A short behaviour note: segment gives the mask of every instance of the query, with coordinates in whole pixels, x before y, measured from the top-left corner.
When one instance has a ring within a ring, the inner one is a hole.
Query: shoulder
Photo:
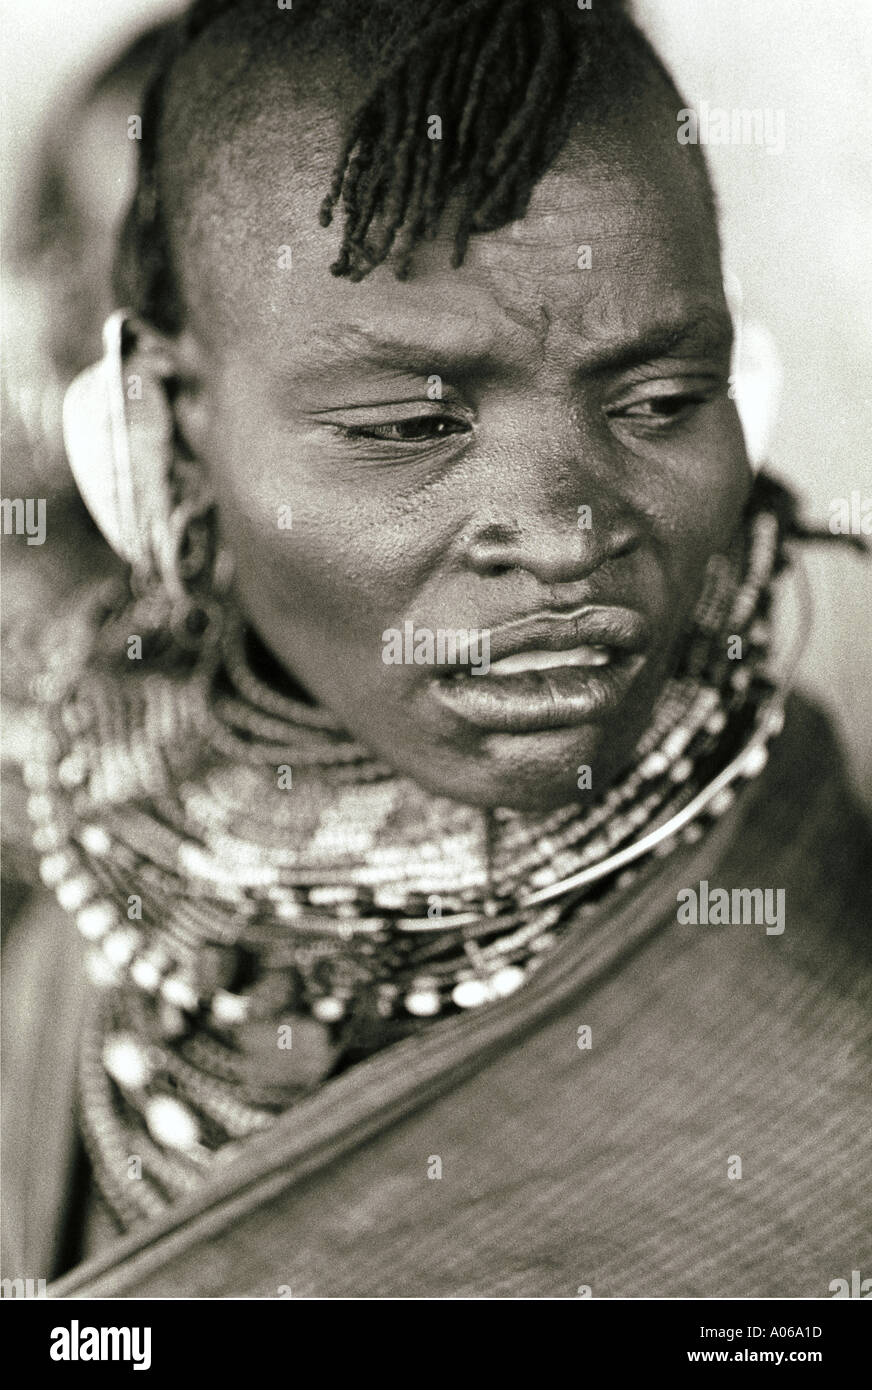
[[[768,766],[751,791],[738,832],[723,864],[734,883],[749,887],[767,885],[785,892],[789,930],[783,941],[799,963],[802,958],[821,975],[843,975],[846,989],[861,988],[859,965],[865,960],[872,971],[872,821],[850,786],[843,749],[828,714],[806,696],[794,695],[788,700],[783,733],[773,742]]]

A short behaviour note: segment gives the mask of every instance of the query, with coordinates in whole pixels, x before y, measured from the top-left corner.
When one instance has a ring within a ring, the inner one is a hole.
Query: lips
[[[491,664],[511,655],[538,650],[553,652],[567,651],[584,647],[600,647],[628,653],[639,653],[645,650],[649,641],[648,622],[638,611],[622,606],[588,605],[566,613],[542,612],[490,629]]]
[[[651,635],[646,621],[639,613],[626,607],[584,607],[568,614],[540,613],[491,631],[491,660],[487,674],[460,669],[432,680],[431,691],[440,704],[468,723],[487,731],[520,732],[573,727],[581,722],[616,711],[645,665]]]

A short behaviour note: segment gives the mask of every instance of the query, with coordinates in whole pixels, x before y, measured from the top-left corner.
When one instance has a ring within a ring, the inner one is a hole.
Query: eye
[[[708,396],[699,392],[654,396],[634,403],[611,413],[632,419],[638,419],[652,424],[673,422],[696,407],[706,403]]]
[[[432,442],[468,431],[470,427],[466,421],[453,417],[430,415],[424,415],[391,422],[341,427],[345,437],[371,439],[399,443]]]
[[[726,371],[705,371],[663,375],[631,384],[617,397],[606,403],[604,413],[616,427],[641,435],[664,434],[693,426],[696,415],[703,407],[712,403],[727,387]]]

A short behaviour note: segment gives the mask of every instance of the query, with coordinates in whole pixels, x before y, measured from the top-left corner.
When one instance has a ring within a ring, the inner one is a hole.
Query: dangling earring
[[[113,312],[104,326],[104,354],[102,360],[79,375],[68,388],[64,403],[64,440],[73,475],[89,511],[112,548],[130,567],[133,593],[152,599],[176,641],[195,648],[215,633],[230,575],[229,556],[219,548],[214,502],[202,468],[179,449],[169,394],[173,370],[171,361],[126,310]]]

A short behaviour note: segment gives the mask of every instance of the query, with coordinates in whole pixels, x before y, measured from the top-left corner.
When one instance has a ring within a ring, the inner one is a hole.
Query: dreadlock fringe
[[[279,22],[284,35],[292,24],[308,52],[379,54],[370,89],[349,121],[318,215],[321,226],[328,227],[340,205],[345,216],[338,254],[330,268],[334,275],[358,281],[391,257],[398,278],[409,275],[416,245],[435,236],[450,205],[454,224],[453,266],[463,263],[471,234],[494,229],[525,215],[534,186],[556,157],[576,116],[579,81],[584,74],[622,74],[622,55],[629,75],[632,51],[646,50],[648,63],[660,64],[627,13],[624,0],[599,0],[592,11],[580,11],[568,0],[430,0],[428,21],[416,30],[405,0],[309,0]],[[166,56],[145,96],[138,187],[119,245],[114,278],[118,296],[163,329],[177,328],[181,313],[161,195],[159,136],[165,100],[176,60],[222,17],[229,38],[252,43],[252,53],[274,51],[275,14],[267,0],[196,0],[172,32]],[[437,132],[428,127],[436,116],[442,125]]]
[[[396,275],[408,276],[415,246],[423,236],[432,238],[451,198],[461,200],[451,264],[462,264],[471,233],[523,214],[538,173],[536,154],[547,147],[556,152],[558,131],[565,135],[563,113],[578,40],[564,13],[548,0],[532,10],[521,0],[476,0],[455,6],[416,36],[381,76],[353,119],[321,210],[321,224],[328,224],[341,198],[345,217],[343,240],[333,272],[358,281],[396,250]],[[426,123],[436,116],[442,122],[438,138],[431,138]],[[355,162],[362,157],[369,176],[364,180]],[[367,147],[365,134],[377,132]]]

